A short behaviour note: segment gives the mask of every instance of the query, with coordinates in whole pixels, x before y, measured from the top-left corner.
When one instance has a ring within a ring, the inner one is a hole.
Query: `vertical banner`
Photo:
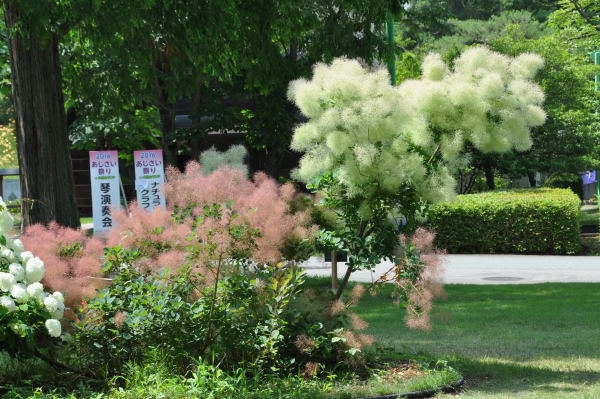
[[[120,209],[119,177],[118,151],[89,151],[90,163],[90,167],[94,232],[101,232],[106,231],[112,228],[114,224],[112,213],[112,209]]]
[[[161,191],[161,187],[165,180],[164,173],[164,168],[162,150],[140,150],[134,152],[134,158],[137,199],[138,206],[149,211],[153,209],[157,206],[165,207],[165,200],[164,195]]]

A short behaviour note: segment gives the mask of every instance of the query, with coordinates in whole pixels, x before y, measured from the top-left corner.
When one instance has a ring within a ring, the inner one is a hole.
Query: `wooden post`
[[[332,289],[337,291],[338,287],[338,279],[337,258],[337,251],[332,249],[331,254],[331,260],[332,280]]]

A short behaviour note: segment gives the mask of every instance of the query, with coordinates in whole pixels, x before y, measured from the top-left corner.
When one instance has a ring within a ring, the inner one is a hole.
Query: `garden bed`
[[[85,399],[164,398],[212,397],[227,398],[278,398],[301,399],[417,398],[430,397],[439,392],[449,392],[459,388],[463,380],[458,372],[444,364],[440,365],[422,361],[407,361],[395,359],[373,364],[368,373],[346,373],[336,374],[332,371],[322,372],[318,377],[304,378],[297,376],[280,377],[265,375],[253,375],[241,369],[231,373],[224,373],[209,365],[199,363],[197,369],[183,376],[170,373],[168,365],[161,363],[151,363],[144,366],[132,365],[126,374],[103,382],[96,380],[82,380],[73,374],[60,374],[38,361],[16,362],[0,356],[0,384],[8,384],[14,375],[34,369],[35,373],[29,374],[28,385],[23,386],[0,385],[0,398],[37,398],[42,392],[52,399],[80,398]]]

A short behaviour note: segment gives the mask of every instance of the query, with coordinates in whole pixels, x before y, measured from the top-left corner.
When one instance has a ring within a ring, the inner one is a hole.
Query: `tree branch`
[[[600,32],[600,22],[597,22],[593,20],[591,16],[586,13],[585,10],[588,7],[582,8],[579,2],[579,0],[570,0],[570,2],[573,6],[575,10],[585,21],[595,29]]]

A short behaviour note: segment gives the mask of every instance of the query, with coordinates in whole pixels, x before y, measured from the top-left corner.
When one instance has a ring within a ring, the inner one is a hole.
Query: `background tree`
[[[68,5],[64,2],[39,2],[31,0],[18,1],[4,0],[3,4],[5,24],[8,31],[8,46],[10,55],[12,90],[16,120],[16,131],[22,193],[30,205],[23,207],[23,220],[25,224],[47,223],[55,219],[58,223],[68,226],[79,226],[78,214],[74,199],[73,180],[67,134],[66,117],[64,107],[60,66],[59,43],[70,22],[72,7],[76,8],[78,1]]]
[[[498,52],[513,56],[530,52],[539,53],[546,61],[544,67],[535,79],[548,94],[545,105],[548,115],[546,123],[534,129],[532,133],[534,143],[530,151],[520,153],[514,152],[503,154],[484,154],[472,148],[466,147],[471,155],[471,165],[459,171],[459,187],[462,192],[470,192],[478,178],[483,177],[488,189],[496,189],[495,177],[499,174],[513,180],[526,175],[532,187],[539,183],[535,180],[536,172],[550,174],[569,173],[575,175],[583,170],[592,169],[597,165],[598,141],[598,119],[595,111],[598,107],[598,96],[593,90],[594,68],[586,51],[578,45],[574,45],[573,32],[566,29],[558,31],[555,26],[547,27],[539,23],[528,11],[508,11],[492,17],[488,20],[449,20],[450,34],[418,47],[412,52],[417,60],[428,50],[440,51],[445,59],[452,60],[465,48],[474,44],[485,43]],[[404,68],[406,64],[398,64]]]
[[[109,2],[91,16],[82,20],[77,29],[72,31],[65,46],[65,62],[67,89],[70,104],[77,115],[78,120],[72,131],[76,139],[84,144],[99,137],[105,146],[138,147],[145,141],[159,145],[163,148],[167,164],[176,164],[179,147],[175,129],[175,104],[178,99],[197,96],[202,84],[209,79],[228,79],[238,66],[249,32],[242,19],[244,10],[251,9],[238,0],[197,2],[192,7],[187,1],[169,1],[140,0],[131,2]],[[87,135],[90,130],[96,130],[95,134]]]
[[[70,104],[77,113],[77,121],[72,130],[73,137],[83,146],[92,143],[100,135],[103,141],[122,144],[128,139],[135,143],[146,141],[170,147],[193,158],[198,156],[206,133],[213,131],[243,131],[249,145],[264,154],[263,168],[275,176],[279,176],[282,162],[291,156],[288,150],[292,129],[299,116],[285,95],[289,81],[308,74],[313,63],[343,55],[359,58],[368,64],[382,56],[385,49],[384,24],[390,0],[379,0],[368,5],[358,0],[338,0],[326,3],[314,1],[305,2],[264,0],[259,6],[233,1],[217,4],[209,3],[192,11],[186,2],[154,2],[136,13],[132,24],[123,19],[123,26],[107,21],[105,32],[96,28],[102,14],[111,19],[111,10],[102,10],[91,24],[82,23],[77,31],[73,31],[65,51],[66,78]],[[193,108],[192,129],[174,131],[175,100],[187,99]],[[151,120],[158,121],[160,117],[160,133],[146,128]],[[122,124],[128,124],[127,135],[123,134]],[[127,6],[122,13],[129,13]]]

